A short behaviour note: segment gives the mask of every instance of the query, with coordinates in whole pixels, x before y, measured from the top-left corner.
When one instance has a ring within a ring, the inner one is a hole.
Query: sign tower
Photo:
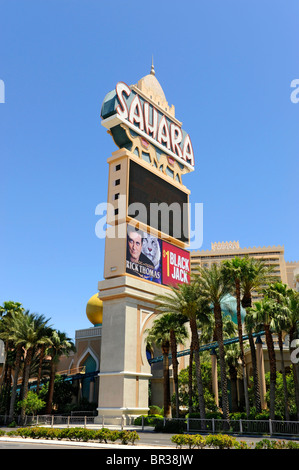
[[[156,316],[155,310],[157,305],[155,297],[169,291],[169,286],[190,281],[190,255],[186,249],[189,243],[189,190],[182,184],[182,175],[194,170],[194,155],[190,137],[182,128],[182,123],[176,119],[174,106],[169,106],[152,64],[151,72],[132,86],[119,81],[115,88],[105,96],[101,110],[102,125],[107,129],[118,149],[108,158],[109,170],[107,216],[105,247],[104,280],[98,283],[99,295],[103,303],[103,312],[98,417],[128,415],[135,416],[148,412],[148,382],[152,375],[147,357],[145,329],[150,328]]]

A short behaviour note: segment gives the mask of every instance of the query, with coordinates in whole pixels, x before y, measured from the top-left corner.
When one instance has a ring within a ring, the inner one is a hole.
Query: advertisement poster
[[[163,241],[162,244],[162,283],[165,285],[174,285],[190,282],[190,253],[187,251],[177,247],[173,245]]]
[[[128,224],[127,238],[126,273],[134,275],[153,282],[161,284],[162,277],[161,272],[161,241],[160,239],[140,230],[136,230]]]
[[[132,226],[128,225],[127,238],[126,273],[157,283],[165,285],[170,285],[174,286],[180,284],[190,282],[190,253],[143,231],[137,230]]]

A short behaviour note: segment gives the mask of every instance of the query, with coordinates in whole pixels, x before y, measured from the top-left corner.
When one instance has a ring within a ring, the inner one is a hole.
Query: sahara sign
[[[118,82],[115,89],[111,92],[107,94],[102,105],[101,116],[103,120],[101,124],[109,129],[122,123],[127,125],[131,129],[157,147],[168,155],[174,158],[192,171],[194,168],[194,154],[190,136],[178,126],[178,121],[174,122],[170,117],[166,115],[123,82]]]

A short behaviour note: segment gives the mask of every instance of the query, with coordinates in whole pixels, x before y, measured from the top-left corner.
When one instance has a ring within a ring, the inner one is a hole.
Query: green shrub
[[[95,440],[100,442],[100,443],[104,442],[107,443],[110,436],[110,430],[105,428],[103,428],[99,430],[95,430],[94,439]]]
[[[13,421],[7,426],[10,427],[16,427],[17,425],[18,424],[14,421]]]
[[[130,434],[130,438],[129,443],[130,441],[133,446],[136,440],[140,440],[140,438],[137,432],[135,431],[131,431]]]
[[[164,420],[161,420],[156,423],[154,431],[156,432],[173,433],[183,433],[186,428],[186,423],[180,420],[174,420],[176,419],[172,420],[166,420],[166,421],[164,425]]]
[[[251,448],[251,444],[248,443],[244,441],[239,441],[235,440],[237,441],[234,444],[234,448],[236,449],[240,449],[244,450],[245,449],[249,449]]]
[[[55,439],[59,439],[61,429],[45,428],[41,428],[41,430],[39,434],[40,438],[50,439],[51,440]]]
[[[130,441],[133,445],[135,441],[135,440],[139,439],[139,436],[136,431],[120,431],[119,434],[119,439],[120,439],[122,444],[125,445],[127,445]]]
[[[200,413],[196,412],[193,412],[186,415],[186,419],[187,417],[196,419],[200,419],[201,415],[200,417]]]
[[[60,440],[62,439],[79,441],[83,441],[85,442],[90,440],[108,443],[109,441],[114,442],[120,439],[122,444],[135,443],[135,441],[140,439],[138,433],[135,431],[121,431],[111,430],[104,428],[97,430],[76,427],[70,428],[59,429],[40,427],[26,427],[24,428],[20,428],[6,433],[0,430],[0,435],[19,436],[23,438],[44,439],[56,439]]]
[[[153,405],[149,407],[149,410],[148,415],[156,415],[163,416],[163,409],[158,406]]]
[[[270,440],[265,438],[260,441],[256,442],[255,449],[299,449],[299,444],[295,442],[291,441],[285,442],[287,441],[281,440]]]
[[[235,413],[230,413],[229,416],[230,419],[235,421],[238,420],[243,419],[243,420],[245,419],[246,421],[247,417],[246,412],[233,412]],[[254,419],[253,417],[252,419]]]
[[[171,441],[175,444],[176,444],[176,448],[182,448],[185,444],[186,446],[186,436],[183,434],[179,434],[181,435],[175,435],[171,437]]]
[[[120,439],[120,432],[116,430],[111,430],[107,429],[105,432],[107,441],[114,442]]]
[[[202,435],[198,434],[193,436],[193,447],[196,447],[201,449],[205,447],[206,445],[206,440]]]
[[[223,414],[221,412],[217,411],[210,411],[212,412],[207,412],[206,414],[206,418],[209,419],[223,419]]]
[[[288,441],[286,445],[286,448],[289,449],[299,449],[299,444],[298,442]]]
[[[273,447],[272,441],[271,441],[268,439],[262,439],[262,440],[257,442],[255,445],[255,449],[272,449]]]
[[[205,439],[202,435],[198,434],[193,435],[185,434],[178,434],[180,435],[175,435],[171,437],[171,441],[176,444],[177,449],[178,448],[182,448],[184,446],[188,446],[190,450],[191,449],[196,447],[201,449],[205,447],[206,443]]]
[[[218,448],[219,449],[226,449],[234,447],[236,440],[234,437],[226,435],[220,434],[216,434],[214,435],[208,435],[206,438],[206,444],[210,447]]]
[[[157,432],[163,432],[164,427],[164,423],[163,420],[159,420],[161,421],[158,421],[155,425],[154,431]]]
[[[158,420],[163,420],[163,416],[159,415],[152,415],[148,416],[146,415],[143,415],[139,416],[134,420],[134,425],[142,425],[142,417],[144,418],[144,425],[147,426],[154,425],[156,424]]]
[[[5,435],[7,433],[5,431],[0,429],[0,437]]]
[[[198,434],[196,435],[185,435],[185,443],[188,447],[190,449],[197,447],[197,448],[201,448],[205,447],[206,443],[206,441],[204,437]]]

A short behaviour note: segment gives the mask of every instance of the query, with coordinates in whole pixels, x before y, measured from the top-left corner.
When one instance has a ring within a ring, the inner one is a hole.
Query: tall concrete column
[[[98,419],[101,423],[103,415],[106,423],[120,416],[137,416],[148,413],[148,381],[152,377],[151,368],[146,356],[146,340],[145,329],[150,328],[155,317],[156,302],[154,300],[155,295],[165,293],[163,286],[151,284],[151,292],[147,283],[142,280],[128,276],[115,278],[99,282],[100,297],[103,302],[103,315],[100,372],[98,411]]]
[[[260,385],[261,405],[262,409],[266,409],[267,408],[266,399],[266,388],[265,375],[264,362],[263,347],[263,343],[260,336],[258,336],[256,340],[256,346],[257,364],[259,380]]]
[[[217,357],[215,349],[213,348],[211,351],[212,374],[212,388],[215,400],[217,406],[219,406],[218,386],[218,382],[217,363]]]

